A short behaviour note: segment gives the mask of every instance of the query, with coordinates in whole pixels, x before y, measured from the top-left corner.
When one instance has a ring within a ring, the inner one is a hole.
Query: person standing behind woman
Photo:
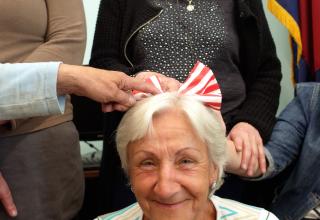
[[[17,219],[30,220],[57,219],[55,220],[73,219],[81,207],[83,199],[84,189],[83,175],[79,144],[78,133],[72,121],[72,106],[69,98],[66,104],[65,114],[47,117],[26,118],[19,120],[12,120],[0,126],[0,170],[5,177],[11,190],[18,212]],[[82,0],[33,0],[31,1],[1,1],[1,7],[0,24],[1,28],[0,35],[0,63],[53,61],[59,61],[70,64],[82,64],[86,38],[85,21]],[[0,211],[0,219],[4,220],[9,218],[1,206]],[[34,86],[30,84],[25,86]]]
[[[261,1],[252,0],[136,0],[101,0],[91,58],[90,65],[94,67],[123,71],[130,75],[141,77],[157,72],[184,82],[191,68],[198,60],[210,67],[215,73],[223,95],[222,114],[227,127],[228,137],[232,140],[239,151],[243,151],[242,165],[244,169],[253,163],[254,154],[263,154],[263,143],[268,140],[275,122],[275,116],[279,101],[281,72],[280,63],[276,55],[275,46],[266,20]],[[130,190],[125,186],[126,182],[115,148],[113,137],[115,129],[121,117],[119,113],[106,114],[105,120],[106,124],[104,150],[101,166],[101,174],[104,192],[103,198],[109,199],[101,202],[107,206],[103,211],[108,212],[123,208],[134,201],[133,194],[130,201],[128,194]],[[259,162],[264,165],[265,160]]]

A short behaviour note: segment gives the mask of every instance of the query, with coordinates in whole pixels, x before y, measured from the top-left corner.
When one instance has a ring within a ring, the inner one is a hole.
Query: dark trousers
[[[76,216],[81,207],[84,194],[84,182],[78,135],[77,131],[72,122],[67,122],[62,124],[35,132],[26,134],[3,138],[0,139],[0,169],[10,188],[16,205],[18,210],[18,215],[15,220],[69,220]],[[0,207],[0,219],[3,220],[11,219],[6,214],[1,205]]]

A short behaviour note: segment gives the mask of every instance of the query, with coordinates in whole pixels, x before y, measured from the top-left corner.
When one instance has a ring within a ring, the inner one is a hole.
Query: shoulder
[[[298,101],[305,110],[305,111],[309,111],[314,112],[314,111],[318,112],[320,111],[317,111],[320,105],[320,83],[314,82],[309,82],[305,83],[299,83],[296,85],[296,89],[295,91],[296,95],[295,99],[298,99]]]
[[[320,83],[314,82],[306,82],[304,83],[298,83],[296,86],[296,93],[298,96],[305,93],[311,93],[309,94],[315,93],[319,93],[320,89]]]
[[[98,217],[94,220],[114,220],[118,219],[125,220],[138,220],[142,219],[143,214],[141,209],[137,202],[123,209],[110,213]]]
[[[211,199],[217,211],[217,220],[236,220],[245,219],[266,220],[278,220],[278,218],[273,215],[273,214],[262,208],[244,204],[233,200],[225,199],[216,196],[212,196]]]

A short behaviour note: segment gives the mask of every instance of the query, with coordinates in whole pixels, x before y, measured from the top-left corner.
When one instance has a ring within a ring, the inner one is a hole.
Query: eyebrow
[[[200,153],[200,150],[196,148],[190,147],[185,147],[181,149],[176,152],[175,155],[177,155],[181,154],[185,151],[192,150],[192,151],[196,151]],[[156,156],[152,151],[140,150],[139,151],[134,153],[133,155],[136,155],[142,153],[153,156]]]
[[[200,153],[200,150],[196,148],[190,147],[185,147],[181,149],[176,152],[176,155],[182,154],[184,151],[189,151],[190,150],[195,151],[199,153]]]

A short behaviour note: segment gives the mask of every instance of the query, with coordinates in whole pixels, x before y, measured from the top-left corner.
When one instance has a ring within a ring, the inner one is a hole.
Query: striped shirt
[[[217,216],[216,220],[279,220],[276,216],[270,212],[264,209],[244,204],[233,200],[225,199],[216,196],[212,196],[210,199],[212,202],[216,210]],[[135,203],[121,210],[104,215],[97,218],[95,220],[143,220],[143,212],[138,203]]]

